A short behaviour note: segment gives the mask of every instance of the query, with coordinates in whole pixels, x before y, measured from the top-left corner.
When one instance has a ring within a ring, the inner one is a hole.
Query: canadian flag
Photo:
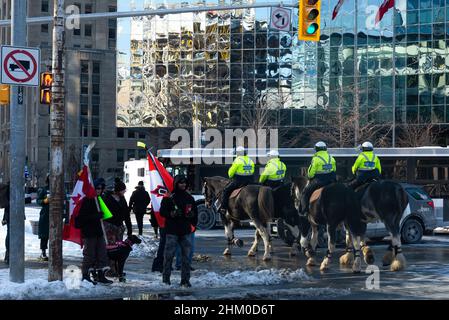
[[[333,21],[337,16],[338,14],[340,9],[344,3],[345,0],[339,0],[333,11],[332,18]]]
[[[376,16],[376,24],[378,24],[382,19],[386,12],[389,12],[387,11],[395,6],[395,1],[393,0],[384,0],[384,1],[380,7]]]
[[[150,191],[151,203],[156,219],[158,223],[161,228],[165,227],[165,218],[162,217],[159,212],[160,211],[161,203],[163,198],[168,196],[173,190],[173,178],[164,167],[159,160],[155,158],[151,152],[148,152],[149,169],[150,177],[149,186],[150,184]]]
[[[85,165],[82,170],[79,174],[79,177],[72,194],[70,201],[70,209],[69,224],[65,224],[63,230],[63,240],[70,241],[78,244],[83,247],[82,237],[81,234],[81,230],[75,227],[75,218],[78,216],[81,205],[84,198],[96,198],[96,192],[90,177],[89,167]]]

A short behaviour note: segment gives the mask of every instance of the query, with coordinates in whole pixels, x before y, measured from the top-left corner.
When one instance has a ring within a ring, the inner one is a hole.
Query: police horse
[[[318,225],[326,225],[328,236],[328,248],[327,253],[320,266],[320,270],[325,270],[329,268],[336,244],[336,235],[337,227],[343,223],[351,236],[353,243],[353,248],[355,258],[353,261],[352,270],[357,273],[361,271],[361,260],[360,256],[361,246],[361,242],[364,238],[366,230],[366,224],[362,223],[360,206],[359,201],[354,191],[342,183],[334,183],[317,190],[311,195],[308,216],[312,231],[310,241],[303,231],[301,237],[300,244],[308,259],[307,266],[316,266],[315,256],[318,239]],[[304,177],[293,178],[294,197],[297,204],[304,189],[308,183],[308,179]],[[363,252],[365,262],[370,264],[373,254],[369,247],[365,247]]]
[[[400,222],[404,211],[408,204],[408,197],[401,185],[393,181],[385,180],[381,180],[365,184],[356,189],[357,195],[361,203],[362,220],[365,225],[370,222],[380,220],[384,223],[392,238],[388,251],[383,258],[383,265],[386,266],[390,265],[390,271],[402,271],[406,266],[406,260],[402,252],[400,234]],[[351,247],[351,234],[347,233],[346,238],[347,253],[340,258],[340,263],[346,265],[350,264],[353,258]],[[362,246],[366,246],[365,239],[362,239]]]
[[[256,255],[259,239],[262,238],[265,250],[263,260],[267,261],[271,259],[271,252],[272,248],[270,236],[267,227],[269,222],[273,220],[274,206],[273,197],[271,189],[263,186],[250,184],[233,192],[229,200],[229,206],[227,212],[221,216],[225,229],[225,234],[228,240],[227,247],[224,252],[226,256],[231,255],[231,246],[234,244],[240,247],[243,246],[243,241],[234,237],[234,228],[235,224],[245,220],[251,220],[254,224],[256,228],[255,237],[253,244],[248,252],[248,256],[252,257]],[[203,194],[205,197],[205,204],[209,209],[217,199],[221,199],[222,191],[230,180],[219,176],[203,178]]]

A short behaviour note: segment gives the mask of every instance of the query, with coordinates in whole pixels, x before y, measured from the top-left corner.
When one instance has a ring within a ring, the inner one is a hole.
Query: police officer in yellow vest
[[[315,150],[316,152],[313,157],[311,164],[308,169],[308,173],[309,183],[302,193],[301,204],[301,214],[306,215],[308,211],[309,207],[309,203],[310,197],[313,193],[316,190],[332,183],[336,182],[336,162],[334,158],[327,152],[327,145],[321,141],[315,144]]]
[[[262,185],[268,186],[274,189],[283,185],[284,180],[286,173],[286,166],[279,158],[279,152],[276,150],[271,150],[268,154],[269,161],[266,165],[264,170],[261,175],[259,181]]]
[[[223,191],[222,202],[220,208],[220,213],[225,213],[228,208],[229,197],[234,190],[242,187],[254,182],[254,178],[255,166],[254,162],[245,153],[244,147],[240,146],[236,148],[236,154],[237,156],[233,163],[228,172],[229,178],[232,179],[231,183],[226,186]]]
[[[381,177],[381,166],[379,158],[374,154],[374,148],[372,143],[368,142],[364,142],[361,147],[361,151],[362,151],[359,155],[352,168],[353,175],[356,175],[356,179],[349,184],[354,190],[358,187],[369,181],[374,180],[379,180]]]

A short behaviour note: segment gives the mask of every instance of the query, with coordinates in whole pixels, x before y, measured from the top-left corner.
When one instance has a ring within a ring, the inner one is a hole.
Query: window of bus
[[[406,181],[407,179],[407,161],[405,160],[399,160],[381,159],[382,169],[382,175],[384,179],[389,179],[401,181]]]
[[[416,180],[425,181],[431,180],[435,181],[439,180],[443,180],[447,181],[449,177],[449,165],[447,160],[439,159],[426,159],[424,160],[417,160],[416,163],[415,176]]]

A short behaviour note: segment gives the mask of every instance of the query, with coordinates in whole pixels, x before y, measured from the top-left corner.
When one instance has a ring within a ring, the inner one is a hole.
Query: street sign
[[[18,91],[18,105],[23,105],[24,99],[24,93],[23,86],[19,86]]]
[[[290,9],[282,8],[271,8],[270,29],[272,29],[280,31],[290,31],[291,25],[291,11]]]
[[[27,86],[33,86],[35,87],[39,85],[40,49],[36,48],[2,46],[1,51],[1,83],[3,84]]]

